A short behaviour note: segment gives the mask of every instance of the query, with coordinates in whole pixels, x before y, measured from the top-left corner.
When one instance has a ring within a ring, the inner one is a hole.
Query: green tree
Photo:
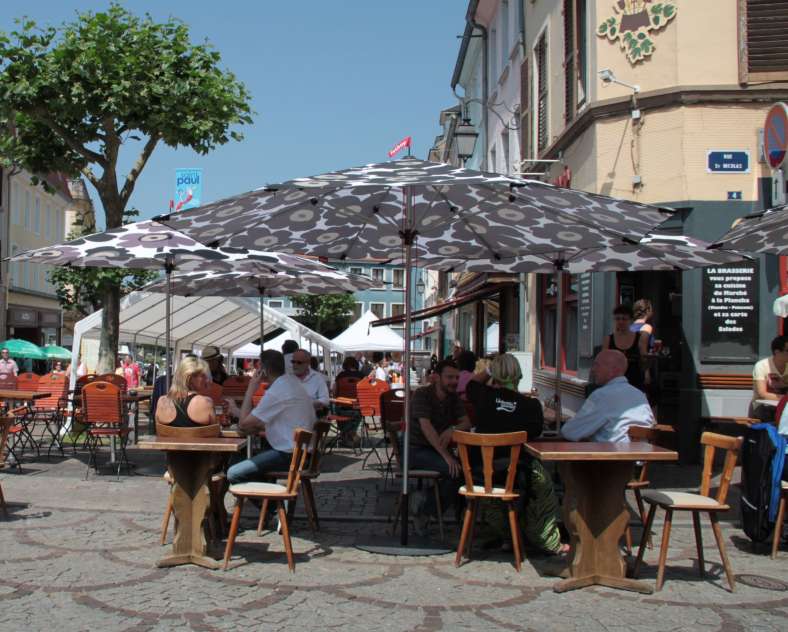
[[[86,268],[61,266],[53,268],[49,273],[49,280],[54,285],[59,303],[63,309],[76,312],[80,317],[84,317],[97,310],[102,308],[103,288],[107,283],[119,286],[121,297],[140,288],[155,279],[158,275],[154,271],[118,268]],[[67,237],[68,241],[95,232],[95,226],[83,224],[83,217],[78,216],[71,231]],[[139,212],[132,209],[124,212],[123,224],[134,222]]]
[[[329,338],[334,337],[343,331],[350,323],[355,303],[354,295],[348,294],[338,294],[334,295],[300,295],[292,297],[292,302],[301,312],[295,317],[298,321],[317,332]]]
[[[78,13],[75,21],[56,27],[39,28],[31,19],[18,20],[18,30],[0,34],[0,156],[36,175],[60,170],[72,176],[81,174],[94,186],[103,207],[107,229],[122,225],[125,210],[140,175],[157,146],[188,147],[202,155],[230,140],[242,139],[234,126],[251,122],[249,93],[232,73],[220,67],[220,55],[209,44],[191,44],[187,26],[175,18],[156,24],[149,15],[139,18],[115,3],[107,11]],[[104,307],[99,362],[100,372],[113,369],[118,340],[120,285],[116,276],[100,274],[100,304]],[[118,175],[118,161],[123,148],[136,159],[125,178]]]

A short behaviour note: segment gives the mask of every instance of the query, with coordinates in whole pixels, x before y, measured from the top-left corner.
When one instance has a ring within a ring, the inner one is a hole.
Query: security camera
[[[613,71],[607,68],[606,68],[599,71],[598,72],[600,78],[603,83],[608,84],[614,81],[615,77]]]

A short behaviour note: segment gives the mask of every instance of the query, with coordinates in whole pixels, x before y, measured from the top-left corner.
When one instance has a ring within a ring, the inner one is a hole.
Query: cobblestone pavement
[[[297,625],[302,629],[381,630],[584,630],[775,630],[788,629],[788,552],[784,547],[777,560],[753,552],[732,514],[722,524],[737,581],[736,593],[728,593],[710,528],[703,526],[708,577],[700,580],[694,566],[695,553],[691,522],[683,517],[674,524],[664,590],[649,596],[600,588],[586,589],[558,595],[551,590],[555,579],[545,574],[553,562],[530,556],[519,575],[513,568],[510,553],[475,550],[473,560],[455,569],[452,554],[429,557],[393,557],[366,553],[354,547],[356,541],[389,530],[386,518],[396,493],[382,490],[380,475],[360,468],[360,461],[345,450],[326,457],[324,474],[315,485],[323,529],[314,537],[299,513],[293,527],[297,572],[288,572],[281,537],[269,532],[257,538],[251,513],[243,519],[232,568],[227,572],[188,567],[157,569],[154,562],[169,549],[158,545],[160,523],[168,489],[159,478],[164,466],[161,455],[130,451],[130,458],[138,463],[137,476],[92,476],[84,482],[84,458],[26,464],[21,474],[9,469],[0,474],[11,516],[0,520],[0,630],[71,630],[104,629],[136,631],[179,629],[206,630],[254,629],[275,630]],[[666,465],[656,483],[698,480],[698,469]],[[658,547],[647,552],[643,580],[654,582]],[[457,526],[451,526],[453,544]]]

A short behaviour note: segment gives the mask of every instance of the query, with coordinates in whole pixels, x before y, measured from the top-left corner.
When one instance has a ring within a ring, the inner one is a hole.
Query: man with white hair
[[[298,349],[292,353],[292,371],[294,376],[300,380],[303,387],[312,399],[316,410],[321,411],[328,408],[330,401],[327,382],[323,374],[311,368],[310,364],[311,356],[306,350]]]
[[[562,436],[571,441],[588,440],[598,442],[629,442],[628,430],[632,426],[651,426],[656,423],[652,410],[643,392],[629,384],[625,376],[628,364],[626,356],[618,350],[603,350],[596,357],[591,370],[594,381],[599,387],[588,398],[574,417],[564,424],[561,430]]]

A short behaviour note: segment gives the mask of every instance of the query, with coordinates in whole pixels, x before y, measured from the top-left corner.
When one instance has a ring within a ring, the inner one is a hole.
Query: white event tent
[[[293,339],[297,341],[300,347],[314,352],[314,342],[303,336],[300,341],[290,331],[286,331],[264,343],[264,349],[268,350],[271,349],[280,351],[283,343],[287,340]],[[254,359],[259,358],[261,350],[259,345],[250,342],[232,352],[232,357],[239,359]]]
[[[228,358],[235,350],[260,337],[260,323],[259,302],[255,299],[239,297],[190,297],[172,296],[172,326],[171,341],[177,358],[184,352],[208,345],[217,346]],[[164,345],[165,331],[165,295],[145,292],[133,292],[121,300],[120,311],[119,343]],[[282,328],[295,340],[305,340],[323,356],[326,366],[330,366],[330,353],[342,350],[328,339],[272,308],[265,307],[265,333]],[[100,338],[102,310],[98,310],[76,323],[73,335],[71,385],[73,389],[83,339]]]
[[[398,351],[402,352],[406,346],[403,337],[387,326],[371,327],[370,323],[378,319],[374,312],[368,311],[330,342],[346,354],[359,351]]]

